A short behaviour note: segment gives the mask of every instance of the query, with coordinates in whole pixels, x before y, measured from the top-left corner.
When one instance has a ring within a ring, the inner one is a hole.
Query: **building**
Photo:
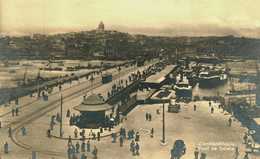
[[[91,94],[91,95],[83,99],[83,102],[79,105],[74,107],[74,109],[80,112],[79,122],[77,124],[78,127],[83,128],[93,128],[104,127],[106,122],[106,117],[111,113],[112,107],[112,106],[106,103],[104,99],[101,95],[93,94]]]
[[[97,30],[100,31],[104,31],[105,30],[105,26],[103,22],[101,21],[98,26]]]
[[[146,79],[146,80],[142,82],[142,86],[143,88],[158,89],[162,87],[164,85],[169,81],[169,76],[171,73],[171,72],[175,70],[176,66],[174,65],[167,65],[164,69],[159,72],[156,72],[152,75],[147,78]]]

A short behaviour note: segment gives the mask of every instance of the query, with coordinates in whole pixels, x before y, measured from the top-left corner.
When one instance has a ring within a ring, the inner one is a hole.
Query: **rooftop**
[[[173,65],[167,65],[162,71],[155,73],[157,74],[151,75],[151,76],[147,78],[145,82],[148,83],[160,83],[165,80],[166,76],[173,70],[175,66]]]
[[[93,94],[91,94],[91,95],[84,99],[82,103],[79,105],[74,107],[75,110],[82,112],[91,112],[104,111],[108,110],[112,108],[112,106],[106,103],[101,95]]]

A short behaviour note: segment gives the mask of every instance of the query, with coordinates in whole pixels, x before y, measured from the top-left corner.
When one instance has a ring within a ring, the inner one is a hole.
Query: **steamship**
[[[220,71],[208,70],[210,71],[204,71],[199,73],[199,87],[215,87],[225,83],[227,81],[228,77],[229,76],[225,73]]]

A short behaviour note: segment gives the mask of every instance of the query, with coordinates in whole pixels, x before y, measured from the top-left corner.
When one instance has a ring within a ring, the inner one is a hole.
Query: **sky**
[[[155,35],[178,36],[187,35],[196,36],[219,35],[230,35],[241,36],[260,37],[260,11],[259,13],[260,0],[0,0],[0,30],[2,34],[19,35],[37,33],[47,33],[51,34],[55,33],[75,31],[90,30],[95,29],[100,21],[103,21],[107,29],[115,30],[133,33],[139,33]]]

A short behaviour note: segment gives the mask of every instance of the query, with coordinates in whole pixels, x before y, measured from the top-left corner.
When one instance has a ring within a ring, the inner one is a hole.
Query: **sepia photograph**
[[[0,159],[260,159],[260,0],[0,0]]]

